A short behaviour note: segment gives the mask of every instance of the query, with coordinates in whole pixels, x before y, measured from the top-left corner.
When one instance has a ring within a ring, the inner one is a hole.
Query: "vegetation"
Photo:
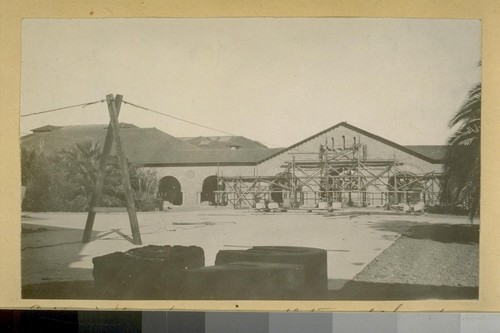
[[[131,174],[132,187],[136,189],[135,194],[135,201],[136,207],[138,211],[153,211],[157,209],[163,210],[163,199],[157,196],[157,192],[159,183],[156,172],[152,170],[135,169],[134,167],[133,172],[133,179]]]
[[[467,209],[471,222],[474,216],[479,215],[480,203],[480,143],[481,121],[481,85],[479,82],[469,93],[467,100],[450,121],[449,124],[450,128],[459,127],[448,141],[449,147],[445,156],[443,177],[442,182],[443,187],[441,195],[441,200],[443,204],[453,205]]]
[[[55,155],[47,156],[22,149],[21,156],[22,185],[27,187],[22,207],[26,211],[87,211],[96,181],[101,155],[101,150],[98,144],[88,141],[77,144],[69,149],[62,151]],[[129,164],[129,172],[137,210],[142,211],[151,211],[159,208],[163,201],[155,196],[158,182],[155,172],[140,170]],[[109,156],[105,171],[105,177],[101,199],[98,205],[108,207],[126,207],[123,185],[121,183],[121,174],[116,156]]]
[[[32,211],[43,211],[53,204],[51,196],[47,189],[51,190],[54,188],[53,184],[55,179],[57,179],[57,170],[53,170],[52,175],[50,171],[50,164],[47,158],[42,154],[38,154],[33,151],[27,151],[23,150],[21,153],[21,181],[23,186],[26,186],[26,190],[23,202],[23,209],[28,208]]]

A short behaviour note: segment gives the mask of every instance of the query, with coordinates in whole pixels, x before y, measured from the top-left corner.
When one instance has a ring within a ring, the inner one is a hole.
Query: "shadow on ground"
[[[469,299],[478,299],[478,287],[462,287],[419,285],[349,281],[340,290],[328,291],[321,295],[292,295],[282,298],[288,300],[367,300],[371,301],[386,300],[413,300],[436,299],[450,300]],[[99,299],[100,292],[94,286],[93,281],[69,281],[67,282],[50,282],[41,284],[31,285],[23,287],[22,293],[23,299]]]
[[[479,225],[461,225],[435,224],[433,225],[419,225],[410,227],[407,231],[403,233],[403,236],[414,239],[426,239],[444,243],[474,244],[479,244]]]
[[[377,230],[395,232],[400,234],[405,237],[413,239],[425,239],[445,243],[474,244],[479,244],[479,225],[463,224],[440,224],[420,223],[405,221],[382,221],[378,223],[373,223],[369,226]]]
[[[478,287],[465,287],[443,286],[385,283],[364,282],[356,281],[348,281],[341,290],[329,292],[327,299],[334,300],[413,300],[436,299],[451,299],[455,300],[462,299],[478,299]]]
[[[82,261],[85,256],[81,254],[83,249],[86,244],[82,243],[82,229],[76,229],[47,226],[42,226],[35,224],[22,224],[21,235],[21,267],[22,293],[25,293],[25,285],[31,284],[42,281],[46,281],[46,283],[41,283],[37,291],[44,295],[43,289],[45,285],[50,283],[57,284],[64,280],[69,281],[84,278],[92,279],[92,269],[74,267],[74,264]],[[34,298],[41,298],[33,294],[33,290],[27,292]],[[97,233],[93,231],[94,238]]]
[[[22,287],[22,299],[78,299],[82,300],[97,299],[97,293],[93,281],[64,281],[60,282],[50,282],[38,284],[27,285]]]

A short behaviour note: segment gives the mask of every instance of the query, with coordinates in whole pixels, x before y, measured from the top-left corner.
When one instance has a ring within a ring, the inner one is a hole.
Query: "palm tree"
[[[70,183],[71,183],[79,190],[80,194],[84,195],[89,198],[93,190],[96,179],[96,172],[101,153],[98,143],[94,144],[90,141],[82,141],[84,142],[79,142],[69,149],[64,150],[60,152],[61,163],[65,168],[65,180]]]
[[[449,204],[460,205],[468,209],[469,217],[472,223],[474,216],[479,215],[480,201],[480,143],[481,121],[481,83],[478,83],[469,93],[466,101],[450,121],[448,126],[451,128],[458,126],[458,128],[448,141],[449,145],[444,160],[444,169],[442,183],[443,187],[441,195],[441,202]]]
[[[73,197],[83,196],[89,203],[96,183],[100,159],[102,155],[101,149],[98,143],[93,143],[90,141],[83,141],[77,143],[69,149],[63,150],[59,153],[59,160],[64,172],[64,182],[73,188]],[[123,190],[121,184],[121,175],[117,164],[116,157],[110,157],[106,166],[104,183],[101,198],[101,204],[105,206],[119,206],[123,205]]]
[[[77,143],[69,149],[64,150],[59,153],[59,160],[65,174],[64,181],[73,187],[73,196],[84,196],[89,203],[96,184],[98,171],[102,152],[99,143],[93,143],[90,141],[83,141]],[[116,155],[108,156],[108,158],[105,169],[105,176],[99,204],[105,206],[125,206],[125,196],[121,173]],[[139,176],[135,167],[128,163],[130,179],[133,189],[138,190],[139,184]]]

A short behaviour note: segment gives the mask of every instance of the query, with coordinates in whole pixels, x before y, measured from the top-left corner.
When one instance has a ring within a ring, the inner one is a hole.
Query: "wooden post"
[[[361,184],[362,180],[360,170],[360,159],[359,150],[356,150],[355,155],[356,153],[357,161],[357,176],[358,185],[357,183],[358,191],[358,207],[360,207],[364,206],[364,201],[363,203]]]
[[[108,157],[111,151],[112,146],[113,142],[113,137],[111,121],[108,126],[106,137],[102,152],[95,184],[94,191],[89,204],[89,212],[87,218],[85,229],[83,237],[82,242],[87,243],[90,241],[91,233],[92,231],[96,213],[93,209],[98,203],[101,196],[105,174],[105,169]],[[122,96],[118,94],[114,101],[116,114],[118,117],[121,107]],[[110,107],[108,100],[108,108]]]
[[[116,147],[117,158],[122,172],[122,183],[124,187],[124,191],[133,239],[133,244],[140,245],[142,244],[135,207],[132,188],[131,187],[127,161],[123,149],[121,141],[119,124],[115,105],[113,95],[107,95],[108,107],[110,118],[111,120],[112,132]]]
[[[135,207],[132,189],[130,183],[127,161],[123,149],[120,136],[118,117],[122,100],[122,95],[117,95],[115,99],[111,94],[106,96],[110,118],[107,134],[101,157],[95,188],[89,207],[89,212],[82,242],[86,243],[90,241],[91,234],[95,218],[96,212],[94,208],[98,203],[101,195],[104,179],[106,162],[111,150],[114,141],[116,145],[116,151],[119,164],[121,171],[127,207],[133,238],[133,243],[137,245],[142,244],[138,222]]]
[[[395,204],[399,204],[398,196],[398,192],[397,175],[397,170],[396,168],[397,164],[394,155],[394,171],[393,169],[394,177],[394,190]]]

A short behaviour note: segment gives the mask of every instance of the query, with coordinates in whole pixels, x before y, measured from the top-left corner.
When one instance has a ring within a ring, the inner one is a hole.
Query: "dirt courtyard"
[[[339,290],[351,281],[377,282],[385,277],[393,282],[402,283],[393,276],[399,267],[394,268],[388,273],[389,264],[385,263],[382,270],[369,263],[390,262],[403,251],[394,244],[412,227],[452,226],[467,225],[466,217],[441,215],[396,215],[382,211],[352,211],[353,215],[327,216],[319,212],[293,211],[277,213],[262,213],[251,210],[237,210],[225,208],[202,207],[194,209],[174,208],[165,212],[138,213],[138,217],[143,245],[195,245],[204,249],[206,266],[213,265],[218,250],[245,249],[258,245],[315,247],[327,250],[327,261],[329,285],[329,290]],[[92,280],[92,258],[117,251],[125,251],[138,246],[131,243],[131,233],[127,213],[102,213],[97,215],[91,241],[85,244],[81,242],[87,213],[24,213],[22,220],[21,256],[22,264],[22,286],[53,282]],[[469,282],[464,284],[477,287],[477,266],[472,279],[461,279]],[[453,242],[440,242],[440,247],[455,246]],[[460,257],[449,264],[459,266]],[[430,278],[424,284],[436,284]],[[472,270],[479,264],[472,262]],[[454,269],[454,275],[461,273]],[[431,255],[439,257],[439,252]],[[478,245],[472,245],[478,251]]]

